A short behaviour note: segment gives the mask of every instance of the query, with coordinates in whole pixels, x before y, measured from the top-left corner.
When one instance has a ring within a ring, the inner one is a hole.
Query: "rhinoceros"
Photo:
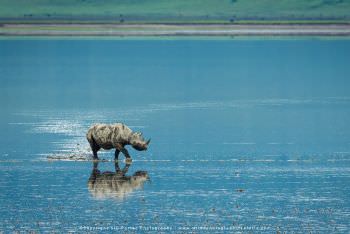
[[[132,160],[125,146],[130,145],[135,149],[139,151],[147,150],[150,140],[145,140],[140,132],[134,132],[128,127],[122,123],[116,123],[114,124],[95,124],[91,126],[86,135],[88,141],[92,150],[94,159],[98,159],[97,153],[101,148],[107,150],[115,148],[115,160],[118,160],[119,153],[122,152],[127,160]]]
[[[88,189],[93,197],[97,199],[106,199],[110,198],[120,200],[122,200],[135,190],[143,187],[143,185],[146,181],[150,181],[147,171],[138,171],[130,176],[126,175],[127,172],[131,164],[126,164],[122,171],[119,167],[118,161],[115,162],[115,172],[108,172],[110,171],[102,172],[98,171],[98,161],[95,161],[93,165],[93,169],[88,182]]]

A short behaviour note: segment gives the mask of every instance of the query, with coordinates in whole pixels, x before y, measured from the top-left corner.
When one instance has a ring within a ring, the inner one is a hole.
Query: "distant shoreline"
[[[123,24],[101,23],[73,23],[69,24],[65,23],[2,23],[0,26],[0,36],[89,36],[93,36],[110,37],[108,36],[124,37],[128,36],[137,37],[153,36],[157,37],[178,36],[182,37],[191,36],[281,36],[339,36],[346,37],[350,36],[350,24]]]

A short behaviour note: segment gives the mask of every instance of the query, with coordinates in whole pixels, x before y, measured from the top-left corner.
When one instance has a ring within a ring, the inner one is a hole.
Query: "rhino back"
[[[89,132],[91,132],[91,136],[93,137],[95,142],[102,148],[105,149],[109,149],[114,148],[116,144],[120,143],[121,144],[129,144],[128,139],[132,132],[130,128],[129,128],[123,124],[119,123],[111,125],[103,124],[97,124],[90,128]]]
[[[109,149],[113,148],[113,144],[112,139],[113,130],[111,127],[111,126],[104,124],[97,124],[93,126],[92,131],[92,136],[97,144],[98,145],[102,148],[105,149]]]
[[[119,123],[115,124],[114,124],[111,126],[113,130],[112,139],[112,140],[114,144],[118,143],[125,144],[129,144],[129,138],[132,133],[131,129],[126,126],[126,125]]]

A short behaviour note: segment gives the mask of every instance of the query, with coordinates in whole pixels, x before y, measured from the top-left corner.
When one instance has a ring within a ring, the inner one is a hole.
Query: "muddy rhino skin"
[[[88,141],[93,152],[94,159],[98,159],[97,153],[101,148],[107,150],[115,148],[115,158],[117,161],[120,151],[124,154],[127,159],[131,159],[130,155],[125,147],[127,145],[131,145],[135,149],[140,151],[147,150],[150,139],[147,141],[145,141],[141,133],[137,132],[134,132],[128,127],[124,124],[120,123],[114,124],[95,124],[91,126],[86,135]]]

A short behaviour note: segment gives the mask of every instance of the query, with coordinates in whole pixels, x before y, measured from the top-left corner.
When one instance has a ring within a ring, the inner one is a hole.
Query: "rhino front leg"
[[[118,143],[118,145],[117,143],[115,147],[116,149],[116,154],[118,150],[119,151],[123,153],[126,158],[130,158],[130,156],[128,152],[125,148],[124,145]]]
[[[115,160],[117,161],[119,156],[120,150],[116,149],[115,152]]]
[[[122,151],[126,158],[126,162],[125,160],[126,164],[131,164],[132,162],[131,156],[129,154],[127,150],[123,147]]]
[[[93,149],[93,159],[96,160],[94,159],[98,160],[97,152],[98,151]]]
[[[127,159],[131,159],[131,157],[128,152],[126,148],[125,150],[124,146],[121,150],[121,151]]]
[[[123,153],[126,158],[126,161],[129,162],[131,161],[131,157],[128,152],[125,148],[124,146],[125,145],[117,144],[115,148],[117,149],[115,150],[118,150]]]

